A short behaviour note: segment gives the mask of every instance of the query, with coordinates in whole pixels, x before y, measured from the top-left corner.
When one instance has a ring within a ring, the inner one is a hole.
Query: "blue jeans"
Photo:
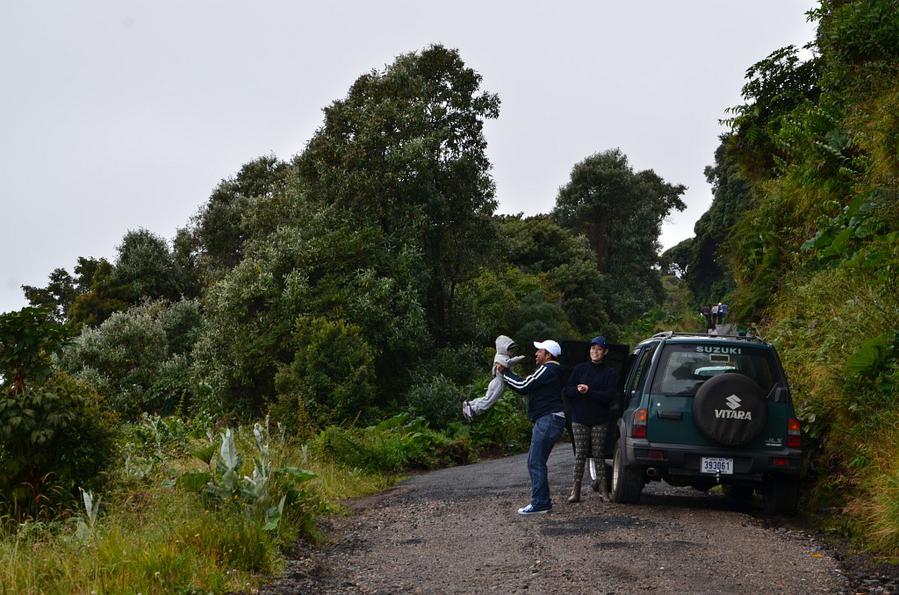
[[[547,468],[547,461],[553,447],[558,440],[565,426],[565,418],[552,414],[546,414],[535,421],[532,431],[532,437],[528,457],[528,470],[531,481],[531,504],[537,509],[548,509],[552,505],[550,497]]]

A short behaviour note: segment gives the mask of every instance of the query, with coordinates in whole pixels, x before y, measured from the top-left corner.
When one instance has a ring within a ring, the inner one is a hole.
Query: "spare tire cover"
[[[766,426],[767,418],[767,402],[761,387],[749,377],[738,373],[725,373],[714,377],[702,384],[695,395],[693,406],[693,417],[698,428],[703,435],[717,443],[728,446],[739,446],[749,442],[759,435]]]

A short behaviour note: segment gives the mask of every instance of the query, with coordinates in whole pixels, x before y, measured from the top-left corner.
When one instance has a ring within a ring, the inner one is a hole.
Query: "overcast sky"
[[[43,285],[56,266],[72,270],[77,256],[112,257],[125,231],[144,228],[169,239],[203,204],[217,183],[257,156],[271,154],[286,160],[301,151],[322,120],[321,108],[344,95],[357,76],[391,63],[396,55],[439,43],[459,49],[465,62],[483,76],[483,88],[499,94],[502,104],[500,118],[485,128],[501,212],[533,214],[549,211],[575,163],[593,153],[620,146],[635,169],[653,169],[668,182],[685,184],[688,209],[666,222],[661,240],[666,248],[691,235],[693,224],[712,202],[702,171],[712,161],[726,107],[737,105],[746,68],[779,47],[811,41],[815,27],[805,19],[812,0],[653,0],[570,2],[400,1],[380,2],[222,1],[52,1],[0,0],[0,197],[3,231],[0,235],[0,312],[26,306],[20,284]]]

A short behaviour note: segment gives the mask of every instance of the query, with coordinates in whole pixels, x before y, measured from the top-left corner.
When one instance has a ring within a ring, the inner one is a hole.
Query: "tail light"
[[[786,444],[788,448],[800,448],[801,444],[801,438],[800,434],[801,426],[799,421],[794,418],[790,418],[787,423],[787,440]]]
[[[646,438],[647,434],[648,409],[642,408],[633,412],[633,420],[631,433],[631,437],[636,438]]]

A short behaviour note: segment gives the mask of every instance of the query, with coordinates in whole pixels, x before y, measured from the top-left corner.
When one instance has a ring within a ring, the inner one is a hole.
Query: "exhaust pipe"
[[[647,467],[646,473],[649,478],[654,478],[658,477],[659,474],[657,469],[653,467],[649,467],[648,469]]]

